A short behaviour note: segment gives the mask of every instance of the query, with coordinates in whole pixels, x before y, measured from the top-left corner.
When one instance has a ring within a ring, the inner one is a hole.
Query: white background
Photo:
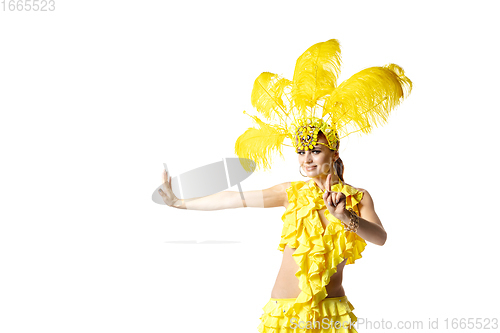
[[[340,82],[366,67],[395,63],[403,67],[415,86],[411,95],[391,116],[388,124],[363,137],[353,136],[340,142],[346,182],[369,190],[389,238],[383,247],[369,243],[361,259],[344,270],[344,287],[358,317],[374,321],[423,321],[426,332],[429,320],[439,320],[440,330],[454,318],[499,318],[498,247],[494,243],[499,233],[497,157],[499,108],[498,21],[495,1],[160,1],[57,1],[55,12],[0,12],[0,137],[1,141],[0,332],[256,332],[263,306],[268,301],[282,259],[278,248],[284,208],[265,209],[253,208],[205,212],[180,210],[153,203],[150,195],[160,183],[164,161],[174,175],[233,156],[235,139],[254,123],[242,110],[255,114],[249,101],[253,82],[263,70],[292,78],[296,59],[312,44],[334,38],[341,42],[343,61]],[[285,181],[300,180],[296,155],[290,147],[284,161],[277,157],[272,171],[256,173],[241,184],[244,191],[263,189]],[[215,240],[236,242],[225,244],[175,244],[168,241]],[[359,326],[359,332],[388,331]]]

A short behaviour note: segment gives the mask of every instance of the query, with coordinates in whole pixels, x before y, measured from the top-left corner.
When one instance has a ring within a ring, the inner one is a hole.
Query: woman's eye
[[[311,152],[316,153],[321,153],[321,151],[319,150],[314,150]],[[304,152],[305,151],[300,151],[296,154],[302,155]]]

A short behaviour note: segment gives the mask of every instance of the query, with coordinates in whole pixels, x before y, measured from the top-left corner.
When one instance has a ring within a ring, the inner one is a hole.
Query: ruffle
[[[357,318],[353,312],[354,307],[348,300],[346,296],[337,298],[327,299],[318,305],[318,309],[320,313],[318,321],[320,326],[315,329],[307,329],[307,322],[301,323],[302,330],[299,326],[300,319],[292,315],[293,301],[271,299],[263,308],[264,312],[260,318],[261,321],[258,327],[258,331],[262,333],[290,333],[294,332],[309,333],[309,332],[322,333],[340,332],[353,333],[357,332],[354,327],[353,323],[357,322]],[[332,330],[333,326],[336,321],[344,324],[345,329]],[[310,327],[313,325],[311,321]]]
[[[296,249],[292,256],[300,269],[295,274],[299,280],[299,287],[301,291],[291,308],[287,310],[292,315],[297,315],[299,319],[305,322],[318,320],[320,313],[318,306],[327,295],[326,286],[330,282],[330,278],[337,270],[336,266],[347,258],[346,264],[351,264],[360,258],[367,243],[356,234],[345,230],[343,224],[326,209],[324,215],[330,222],[325,230],[321,222],[318,211],[326,207],[322,197],[323,193],[312,179],[309,183],[301,181],[293,183],[287,190],[289,205],[282,217],[284,225],[278,250],[283,251],[286,245],[292,248]],[[346,208],[352,208],[359,215],[357,204],[361,201],[363,193],[348,185],[334,184],[331,189],[336,192],[340,191],[346,195]]]

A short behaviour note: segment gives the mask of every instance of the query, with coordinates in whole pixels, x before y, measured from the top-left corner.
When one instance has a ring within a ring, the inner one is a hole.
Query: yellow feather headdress
[[[386,123],[390,113],[411,92],[412,82],[406,77],[402,68],[395,64],[389,64],[382,67],[371,67],[357,73],[337,86],[337,79],[340,72],[341,59],[339,41],[333,39],[318,43],[308,48],[297,60],[292,81],[269,72],[262,72],[255,81],[251,97],[252,105],[268,122],[242,111],[253,119],[260,128],[249,128],[236,140],[235,151],[242,165],[248,171],[253,171],[254,167],[270,170],[273,156],[278,153],[283,157],[282,148],[287,137],[291,140],[296,152],[300,149],[308,150],[318,143],[317,138],[319,131],[325,134],[330,149],[335,150],[337,141],[355,132],[370,133],[372,128]]]

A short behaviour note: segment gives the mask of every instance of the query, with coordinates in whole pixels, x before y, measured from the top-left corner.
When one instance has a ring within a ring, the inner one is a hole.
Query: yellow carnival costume
[[[260,128],[250,128],[237,139],[234,152],[241,158],[240,162],[246,170],[252,171],[256,168],[270,169],[272,157],[277,151],[283,158],[282,149],[286,138],[290,139],[295,151],[312,149],[316,144],[324,144],[316,140],[320,131],[326,136],[328,149],[335,150],[340,139],[356,132],[369,133],[373,127],[386,122],[391,111],[411,92],[412,82],[405,76],[402,68],[394,64],[364,69],[337,86],[337,78],[340,72],[340,44],[334,39],[311,46],[298,58],[292,81],[269,72],[261,73],[255,81],[251,97],[252,105],[266,118],[267,122],[250,114]],[[286,245],[295,250],[292,256],[299,268],[296,274],[301,292],[296,299],[271,299],[265,306],[258,330],[263,333],[302,332],[357,332],[351,325],[357,318],[352,312],[354,308],[346,297],[327,298],[326,288],[332,275],[337,271],[337,265],[347,259],[346,265],[354,263],[366,246],[366,242],[354,232],[346,231],[342,223],[329,212],[322,197],[323,193],[312,179],[308,182],[292,182],[287,191],[289,204],[282,218],[284,222],[279,250],[283,252]],[[331,191],[342,192],[346,197],[346,209],[350,208],[359,216],[358,204],[364,194],[341,181],[331,186]],[[324,229],[318,213],[321,209],[330,223]],[[317,326],[309,327],[316,322]]]
[[[292,256],[299,267],[296,274],[301,292],[296,299],[271,299],[263,309],[265,313],[261,317],[260,332],[294,332],[292,318],[296,318],[295,323],[312,323],[316,321],[325,329],[317,332],[332,332],[331,328],[335,322],[344,323],[354,323],[358,318],[351,312],[354,308],[346,297],[327,298],[326,287],[330,281],[330,277],[337,271],[336,266],[347,258],[346,264],[352,264],[359,258],[366,245],[365,241],[355,233],[344,230],[342,222],[329,213],[322,197],[323,191],[311,180],[307,182],[301,181],[291,183],[287,191],[289,204],[282,218],[284,222],[280,243],[278,249],[283,252],[286,245],[295,250]],[[334,184],[332,190],[346,195],[346,208],[352,208],[359,216],[359,210],[357,204],[361,201],[363,193],[346,184]],[[324,214],[330,223],[325,229],[321,222],[318,211],[325,209]],[[352,326],[347,332],[356,332]]]

